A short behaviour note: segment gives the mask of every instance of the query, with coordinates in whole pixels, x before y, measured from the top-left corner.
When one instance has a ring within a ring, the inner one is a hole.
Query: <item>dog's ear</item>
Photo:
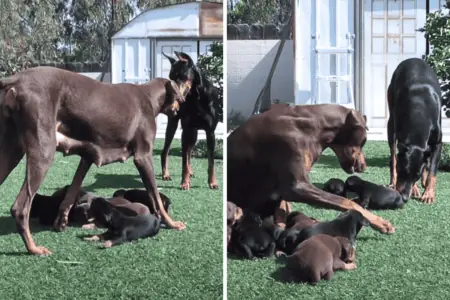
[[[366,131],[369,131],[369,129],[367,125],[367,119],[366,115],[363,115],[364,122]]]
[[[174,51],[175,55],[177,56],[179,60],[186,62],[187,62],[189,67],[193,67],[194,65],[194,63],[190,56],[183,52]]]
[[[165,56],[170,62],[172,66],[176,61],[175,59],[167,55],[163,52],[162,51],[163,56]]]
[[[171,80],[170,80],[166,82],[165,87],[166,91],[166,95],[169,97],[171,97],[172,101],[175,101],[184,102],[185,99],[184,98],[178,86],[175,81]]]
[[[361,114],[359,111],[352,109],[351,109],[346,118],[345,124],[352,126],[364,126],[366,129],[367,130],[366,120],[366,116]]]

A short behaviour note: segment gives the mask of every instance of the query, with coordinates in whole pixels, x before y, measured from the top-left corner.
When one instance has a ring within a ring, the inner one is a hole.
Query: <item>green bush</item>
[[[450,83],[450,14],[449,10],[450,1],[447,1],[444,9],[428,14],[426,20],[425,26],[418,31],[425,32],[425,37],[427,37],[432,49],[429,55],[424,58],[436,72],[439,78],[441,84],[443,100],[443,104],[447,105],[449,101]],[[447,114],[448,118],[450,115],[448,112]]]
[[[207,147],[206,140],[202,140],[198,141],[193,150],[193,157],[203,158],[207,158]],[[221,139],[216,139],[216,143],[214,157],[216,159],[223,159],[223,140]]]
[[[450,144],[448,144],[444,143],[443,146],[440,162],[438,167],[439,169],[440,170],[448,172],[450,171]]]

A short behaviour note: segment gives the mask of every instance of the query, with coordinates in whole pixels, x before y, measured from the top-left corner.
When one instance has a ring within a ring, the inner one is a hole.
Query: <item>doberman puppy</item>
[[[363,207],[370,209],[396,209],[403,208],[404,202],[402,197],[400,193],[388,187],[383,186],[372,183],[364,180],[357,176],[350,176],[345,183],[345,190],[353,192],[357,194],[358,198],[353,200]]]
[[[342,197],[346,197],[345,184],[341,179],[333,178],[329,179],[324,185],[323,190],[329,193],[331,193]]]
[[[441,88],[435,71],[423,60],[416,58],[409,58],[399,64],[393,74],[387,93],[389,110],[388,131],[388,142],[390,149],[390,171],[391,175],[390,186],[399,191],[403,198],[407,200],[411,196],[416,198],[420,197],[420,192],[416,183],[422,175],[422,185],[425,189],[421,199],[424,203],[433,203],[435,199],[436,175],[442,149]]]
[[[181,120],[182,132],[182,179],[180,187],[184,190],[190,190],[190,178],[193,174],[191,163],[191,154],[197,140],[198,130],[204,130],[206,134],[206,138],[208,153],[208,184],[211,189],[219,189],[215,174],[214,162],[215,140],[215,132],[218,122],[223,122],[222,101],[219,89],[215,87],[197,67],[189,55],[182,52],[173,51],[179,60],[177,60],[163,53],[163,55],[171,62],[171,69],[169,74],[169,78],[175,81],[188,82],[190,86],[190,90],[185,102],[180,105],[180,109],[176,115],[171,114],[167,114],[168,120],[166,131],[164,147],[161,156],[161,160],[163,180],[171,180],[168,168],[168,153],[180,119]]]
[[[244,213],[243,217],[241,218],[234,224],[228,249],[229,252],[243,258],[249,259],[269,257],[275,253],[276,245],[276,241],[283,230],[283,229],[277,226],[273,222],[273,217],[269,217],[263,221],[260,216],[250,212],[251,213]]]
[[[58,214],[60,205],[63,201],[69,187],[68,185],[60,189],[50,196],[38,194],[36,194],[33,200],[30,212],[30,218],[38,218],[40,224],[46,226],[52,226]],[[91,193],[89,193],[81,189],[74,205],[71,209],[68,217],[69,225],[84,225],[88,220],[88,212],[90,203],[95,196]]]
[[[336,237],[339,236],[347,238],[354,246],[356,242],[356,238],[362,227],[368,225],[367,221],[359,211],[352,210],[341,213],[338,217],[333,220],[325,222],[319,222],[301,230],[297,230],[297,234],[291,233],[292,241],[286,241],[286,247],[282,251],[289,254],[293,252],[300,243],[318,234],[325,234]]]
[[[122,197],[115,197],[106,199],[109,203],[113,205],[116,209],[127,216],[147,215],[147,214],[151,213],[150,209],[144,204],[136,202],[132,202]],[[92,229],[96,228],[95,219],[91,217],[82,227],[85,229]]]
[[[394,233],[394,227],[388,222],[377,216],[348,199],[325,192],[311,184],[309,180],[309,172],[313,164],[317,161],[324,149],[331,148],[336,154],[343,169],[348,173],[361,172],[366,168],[365,159],[362,149],[366,141],[366,120],[358,111],[330,104],[297,106],[279,105],[274,105],[267,111],[261,114],[252,116],[247,122],[232,132],[228,137],[227,159],[228,177],[227,185],[228,191],[228,200],[234,203],[243,209],[255,212],[264,218],[273,215],[283,200],[290,202],[301,202],[320,207],[329,208],[343,211],[352,209],[360,211],[373,227],[383,233]]]
[[[315,224],[321,222],[314,218],[309,217],[299,211],[294,211],[288,215],[286,223],[286,228],[280,235],[277,241],[277,245],[278,249],[294,249],[297,245],[297,239],[298,233],[302,230]]]
[[[47,248],[35,244],[29,229],[29,216],[32,200],[43,180],[53,160],[56,150],[68,155],[76,154],[81,157],[75,176],[60,207],[59,215],[54,224],[55,229],[63,231],[67,224],[69,211],[76,199],[84,179],[92,164],[100,166],[120,161],[124,162],[132,155],[148,195],[157,202],[148,204],[158,209],[161,216],[169,227],[182,230],[186,226],[181,222],[174,222],[164,209],[158,193],[154,171],[152,154],[156,130],[156,116],[161,112],[168,110],[176,112],[185,98],[186,82],[181,80],[177,83],[168,79],[156,78],[143,85],[127,84],[106,84],[76,73],[51,67],[38,67],[28,69],[0,81],[0,98],[2,98],[0,109],[0,180],[1,185],[23,157],[27,156],[25,181],[11,210],[11,214],[16,220],[19,232],[29,253],[40,255],[47,255],[51,253]],[[106,102],[108,109],[103,109]]]
[[[140,203],[146,205],[148,205],[148,203],[153,203],[153,200],[149,199],[148,193],[144,190],[140,189],[132,189],[126,190],[122,189],[114,192],[113,197],[113,198],[118,197],[120,197],[134,203]],[[166,212],[169,212],[170,208],[172,204],[171,200],[164,194],[160,192],[159,193],[159,194],[163,204],[163,206]],[[155,214],[156,214],[156,210],[152,207],[147,207],[150,209],[150,213]]]
[[[232,229],[236,222],[240,220],[243,215],[243,213],[242,209],[237,206],[233,203],[228,201],[227,204],[227,246],[229,244],[232,232]]]
[[[97,197],[92,201],[89,213],[95,220],[96,224],[108,228],[106,232],[99,235],[95,235],[85,238],[85,240],[94,241],[105,241],[103,245],[106,248],[119,245],[123,243],[154,236],[160,231],[160,220],[154,215],[149,213],[142,215],[130,216],[124,213],[116,206],[109,201],[101,197]],[[148,209],[146,206],[139,204]]]
[[[355,251],[348,239],[341,237],[334,237],[324,234],[319,234],[301,243],[293,254],[282,259],[286,262],[286,266],[293,276],[295,281],[307,282],[314,285],[322,279],[331,280],[333,275],[336,270],[352,270],[356,268],[356,264],[354,263]]]

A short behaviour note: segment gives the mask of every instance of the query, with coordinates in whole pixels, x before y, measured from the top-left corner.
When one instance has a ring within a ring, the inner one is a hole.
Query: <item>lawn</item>
[[[184,221],[188,227],[183,231],[178,231],[163,229],[156,237],[107,249],[100,249],[98,243],[91,243],[80,240],[79,236],[92,231],[70,227],[65,232],[57,233],[47,228],[40,228],[36,223],[32,223],[31,230],[38,245],[46,245],[54,254],[48,257],[38,257],[25,254],[25,247],[20,237],[16,232],[15,222],[10,218],[9,211],[24,179],[25,170],[23,161],[0,188],[0,194],[3,200],[0,205],[0,299],[182,299],[222,299],[223,271],[222,190],[210,190],[207,185],[207,159],[192,158],[194,174],[191,191],[183,191],[179,189],[181,171],[180,142],[173,141],[169,168],[173,181],[169,182],[162,182],[159,154],[162,148],[162,141],[158,141],[154,155],[158,186],[162,188],[162,192],[171,198],[174,219]],[[93,167],[84,182],[83,187],[100,195],[109,196],[118,188],[143,188],[141,181],[131,159],[124,163],[118,163],[99,168]],[[45,194],[51,194],[57,189],[71,182],[79,157],[63,157],[58,153],[39,192]],[[216,171],[219,183],[222,184],[222,160],[216,160]]]
[[[448,199],[450,192],[450,173],[440,172],[438,176],[437,193],[437,203],[433,205],[422,204],[415,200],[410,200],[403,210],[378,212],[376,213],[392,222],[396,229],[394,235],[383,235],[376,232],[369,227],[363,228],[357,238],[357,269],[353,271],[335,273],[331,282],[322,281],[315,287],[303,284],[284,283],[276,280],[274,275],[280,267],[273,258],[252,261],[228,260],[228,300],[249,299],[328,299],[448,299],[448,291],[450,287],[450,258],[447,251],[450,247],[449,231],[450,227],[449,221],[450,203]],[[381,184],[389,183],[388,155],[389,151],[386,142],[368,142],[365,149],[368,166],[362,178]],[[311,179],[314,184],[322,184],[331,177],[346,179],[348,175],[339,168],[337,159],[332,152],[327,150],[320,161],[316,163],[311,172]],[[327,220],[334,218],[339,213],[335,211],[315,209],[305,204],[295,204],[294,208],[302,211],[311,216]]]

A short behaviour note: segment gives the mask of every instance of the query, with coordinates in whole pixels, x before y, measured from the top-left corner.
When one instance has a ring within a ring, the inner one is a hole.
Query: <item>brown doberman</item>
[[[162,218],[169,227],[181,230],[185,228],[184,223],[172,220],[163,207],[156,183],[152,153],[156,131],[156,117],[160,112],[168,110],[177,111],[180,103],[184,101],[188,88],[182,83],[178,84],[167,79],[156,78],[143,85],[127,84],[106,84],[76,73],[50,67],[37,67],[26,70],[0,81],[1,110],[0,115],[0,159],[2,163],[0,169],[0,185],[26,154],[26,174],[25,181],[11,209],[11,215],[15,217],[19,232],[29,253],[41,255],[51,254],[49,250],[35,244],[29,229],[29,213],[33,197],[41,184],[54,158],[55,150],[62,152],[66,155],[79,155],[81,159],[73,180],[60,207],[59,215],[54,224],[55,229],[64,230],[68,221],[68,215],[86,175],[92,164],[100,166],[120,161],[124,163],[131,155],[151,200],[155,199],[157,203],[148,203],[158,209]]]
[[[264,218],[273,215],[283,200],[290,202],[301,202],[320,207],[344,211],[349,210],[357,210],[368,220],[372,227],[383,233],[393,233],[395,229],[389,222],[377,216],[350,200],[321,190],[310,183],[309,172],[324,150],[329,147],[335,152],[342,168],[348,173],[363,172],[366,167],[365,158],[362,149],[366,141],[366,119],[360,112],[337,105],[328,104],[291,107],[287,105],[274,105],[266,112],[253,116],[244,124],[230,134],[227,141],[228,199],[243,209],[255,212]]]

